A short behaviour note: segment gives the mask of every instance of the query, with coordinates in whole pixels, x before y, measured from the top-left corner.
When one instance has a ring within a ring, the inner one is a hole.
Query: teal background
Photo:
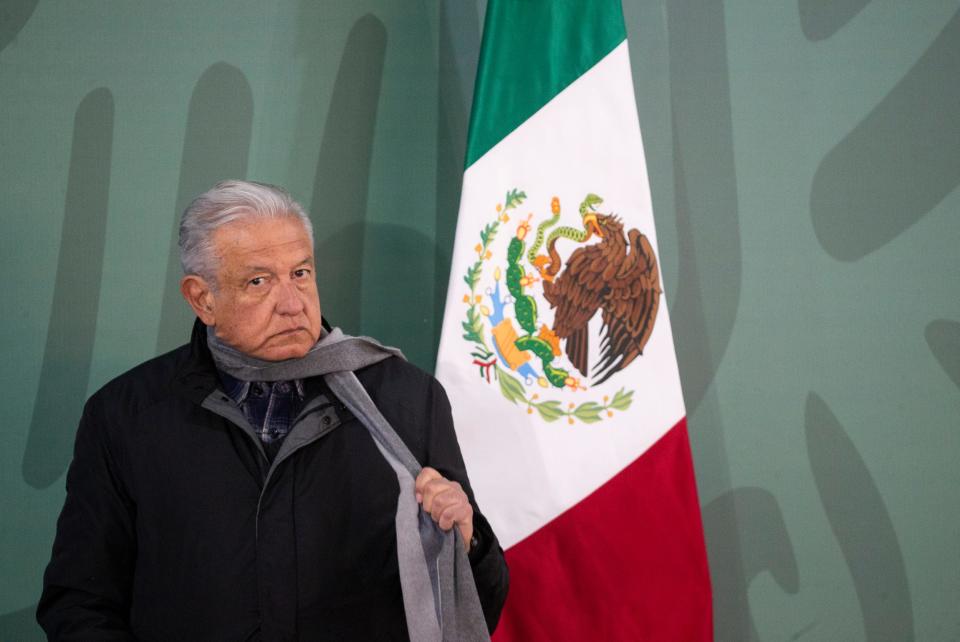
[[[960,632],[960,297],[960,8],[955,0],[798,0],[770,1],[625,0],[624,9],[654,202],[661,259],[683,382],[714,587],[718,640],[959,640]],[[85,396],[125,369],[186,339],[189,320],[175,293],[175,217],[188,199],[220,178],[243,176],[285,185],[310,209],[315,220],[324,313],[350,332],[371,334],[403,348],[418,365],[432,369],[441,321],[485,2],[466,0],[236,1],[139,3],[102,0],[4,0],[0,7],[0,249],[4,308],[0,321],[0,382],[6,402],[0,428],[0,641],[41,639],[32,616],[53,536],[77,419]]]

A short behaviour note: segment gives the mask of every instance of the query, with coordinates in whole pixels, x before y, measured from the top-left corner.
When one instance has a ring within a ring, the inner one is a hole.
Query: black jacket
[[[67,475],[67,491],[37,618],[52,640],[402,640],[407,638],[397,563],[394,521],[398,491],[395,474],[376,447],[366,428],[332,397],[319,377],[305,381],[307,399],[323,393],[334,402],[315,411],[328,413],[330,430],[277,464],[267,481],[269,464],[256,440],[241,428],[200,405],[219,385],[202,326],[197,324],[190,344],[144,363],[107,384],[87,401],[77,434],[74,458]],[[363,386],[418,460],[462,484],[473,503],[473,496],[453,429],[449,405],[442,387],[431,376],[399,358],[393,357],[355,373]],[[508,576],[503,554],[489,526],[474,504],[477,543],[469,555],[488,627],[494,628],[507,593]]]

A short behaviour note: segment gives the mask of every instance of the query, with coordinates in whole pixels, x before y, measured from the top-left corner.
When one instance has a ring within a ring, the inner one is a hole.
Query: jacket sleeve
[[[454,429],[450,405],[445,392],[439,383],[431,377],[430,410],[431,414],[429,440],[427,447],[427,464],[435,468],[443,475],[460,483],[467,494],[474,509],[474,541],[468,555],[488,629],[492,633],[497,624],[506,599],[509,585],[509,575],[503,552],[492,529],[478,507],[468,476]]]
[[[85,640],[114,641],[135,639],[129,629],[130,591],[136,552],[134,535],[135,513],[134,505],[125,489],[107,438],[107,430],[95,396],[86,405],[77,434],[73,459],[67,475],[65,503],[59,518],[51,560],[44,575],[43,590],[36,618],[51,640]]]

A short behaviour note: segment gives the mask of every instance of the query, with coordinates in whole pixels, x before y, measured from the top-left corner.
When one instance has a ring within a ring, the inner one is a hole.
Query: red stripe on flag
[[[683,419],[646,452],[592,494],[525,539],[505,551],[511,579],[508,599],[493,640],[499,642],[613,640],[692,641],[713,640],[710,581],[685,419]]]

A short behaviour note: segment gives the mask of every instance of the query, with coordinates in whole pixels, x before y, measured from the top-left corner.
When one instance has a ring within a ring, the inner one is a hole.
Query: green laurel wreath
[[[464,331],[463,338],[474,345],[470,354],[474,359],[473,364],[478,366],[480,376],[489,378],[489,369],[493,370],[502,396],[515,405],[526,405],[528,413],[537,412],[541,418],[548,422],[554,422],[565,416],[572,425],[575,419],[587,424],[597,423],[613,415],[613,411],[626,411],[632,404],[634,391],[621,388],[612,398],[604,397],[603,402],[589,401],[577,405],[570,402],[565,408],[560,400],[552,399],[538,401],[539,396],[536,392],[528,396],[526,389],[520,381],[501,366],[486,341],[482,316],[476,291],[483,272],[483,263],[506,212],[514,209],[526,199],[525,192],[514,189],[507,192],[502,210],[498,208],[497,219],[485,226],[480,233],[480,243],[475,247],[479,258],[468,267],[463,279],[470,289],[466,319],[461,325]]]

